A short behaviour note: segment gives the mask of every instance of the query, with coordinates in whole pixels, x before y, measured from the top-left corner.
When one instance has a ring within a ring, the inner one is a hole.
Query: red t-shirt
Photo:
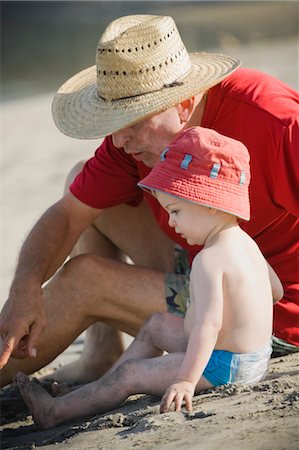
[[[241,223],[241,227],[256,241],[265,257],[277,273],[283,284],[285,293],[285,297],[274,306],[274,335],[299,346],[299,186],[299,97],[297,93],[279,80],[258,71],[246,69],[239,69],[220,84],[210,89],[203,119],[201,125],[242,141],[248,148],[251,159],[251,179],[250,188],[251,210],[251,221]],[[96,151],[95,156],[88,160],[83,169],[71,186],[71,192],[84,203],[99,209],[123,203],[137,205],[145,195],[162,229],[174,240],[188,250],[191,258],[201,249],[195,246],[191,247],[168,226],[168,215],[154,198],[137,187],[137,182],[149,173],[150,169],[143,164],[137,162],[122,150],[114,147],[111,138],[107,137]]]

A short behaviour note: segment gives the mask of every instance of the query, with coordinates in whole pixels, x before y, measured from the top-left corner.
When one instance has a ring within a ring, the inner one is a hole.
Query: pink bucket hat
[[[214,130],[201,127],[192,127],[182,132],[171,145],[162,152],[160,161],[145,178],[137,184],[142,188],[162,192],[205,206],[211,207],[229,213],[245,220],[250,220],[249,186],[250,178],[249,154],[246,147],[239,141],[220,134]]]

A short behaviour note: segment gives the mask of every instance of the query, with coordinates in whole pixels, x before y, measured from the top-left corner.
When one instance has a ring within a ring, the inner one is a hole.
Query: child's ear
[[[208,209],[210,215],[215,215],[217,213],[217,209],[210,207]]]

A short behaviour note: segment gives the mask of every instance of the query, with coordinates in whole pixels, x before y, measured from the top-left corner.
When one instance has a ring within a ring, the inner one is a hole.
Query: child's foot
[[[60,383],[56,381],[55,380],[52,384],[51,389],[52,387],[52,391],[55,397],[65,395],[83,386],[84,385],[68,386],[68,385],[64,383]]]
[[[50,428],[56,425],[58,421],[55,417],[53,403],[55,400],[49,393],[38,384],[33,381],[30,381],[28,377],[20,371],[15,377],[17,384],[22,396],[30,411],[33,417],[34,421],[39,428],[46,429]]]

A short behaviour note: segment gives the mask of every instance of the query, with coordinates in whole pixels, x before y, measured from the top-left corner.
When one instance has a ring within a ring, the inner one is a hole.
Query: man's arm
[[[0,331],[2,339],[2,347],[0,357],[0,369],[6,364],[11,355],[19,358],[36,355],[36,346],[40,335],[46,324],[46,318],[41,289],[42,284],[49,279],[62,264],[81,234],[95,219],[101,211],[88,206],[79,201],[71,194],[66,194],[62,199],[48,209],[37,222],[29,234],[21,249],[15,275],[10,290],[9,297],[0,315]]]

